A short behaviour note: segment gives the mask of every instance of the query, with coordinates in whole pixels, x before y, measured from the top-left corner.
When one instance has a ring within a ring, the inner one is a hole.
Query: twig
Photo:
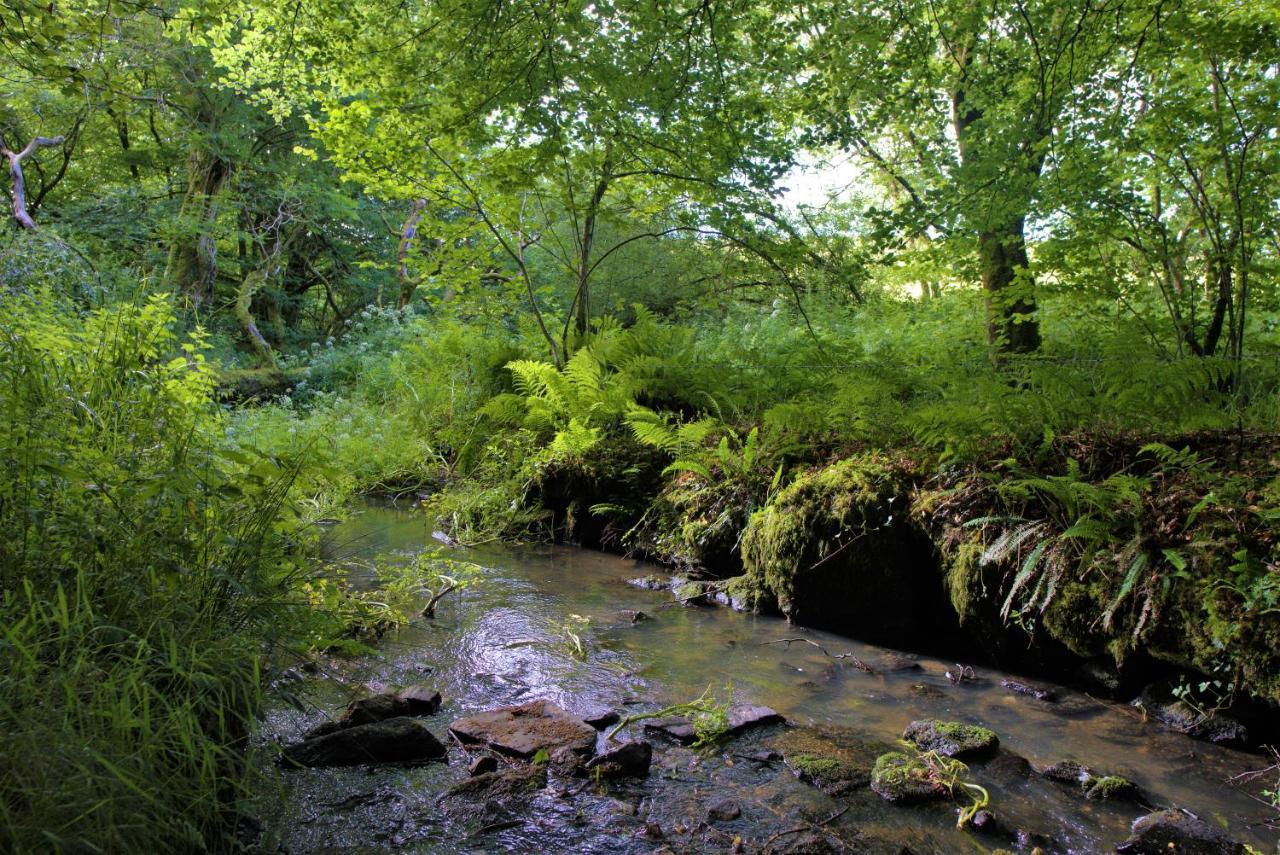
[[[789,647],[790,643],[797,642],[805,643],[816,648],[829,658],[836,661],[848,659],[854,668],[865,673],[874,674],[874,669],[855,655],[851,653],[846,653],[835,655],[828,652],[824,647],[813,640],[801,637],[790,637],[761,642],[760,646],[784,643]]]
[[[815,830],[827,825],[845,814],[850,808],[850,806],[846,806],[827,818],[818,823],[814,824],[810,823],[781,831],[774,834],[768,838],[762,847],[762,851],[767,850],[772,843],[778,839],[784,836],[797,833],[808,830]]]

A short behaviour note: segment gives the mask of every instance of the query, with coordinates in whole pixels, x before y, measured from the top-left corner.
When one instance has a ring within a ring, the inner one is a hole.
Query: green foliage
[[[290,571],[282,535],[291,528],[287,500],[294,470],[264,456],[227,451],[218,441],[223,418],[212,402],[213,374],[204,361],[199,337],[179,338],[170,301],[162,297],[84,312],[45,289],[0,299],[0,459],[7,476],[0,485],[0,644],[3,648],[0,753],[6,760],[0,783],[0,841],[7,851],[124,850],[226,848],[237,816],[254,793],[243,746],[256,714],[263,640],[274,635],[276,588]]]

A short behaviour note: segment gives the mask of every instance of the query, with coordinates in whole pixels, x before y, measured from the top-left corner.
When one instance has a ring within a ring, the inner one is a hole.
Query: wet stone
[[[438,711],[442,703],[442,698],[439,692],[420,686],[411,686],[399,692],[398,698],[407,704],[409,715],[431,715]]]
[[[644,740],[626,743],[603,754],[597,755],[586,763],[587,772],[592,772],[606,778],[627,777],[646,777],[649,773],[653,752],[653,746]]]
[[[751,728],[784,722],[785,718],[771,708],[759,705],[737,704],[729,708],[728,715],[728,727],[730,735],[737,735]],[[691,744],[697,740],[696,729],[691,721],[681,716],[647,721],[644,725],[645,731],[653,733],[659,733],[686,745]]]
[[[1012,693],[1029,697],[1045,702],[1055,702],[1057,698],[1056,693],[1050,688],[1030,683],[1005,678],[1001,683],[1003,687]]]
[[[707,816],[710,821],[731,821],[741,816],[741,806],[735,801],[728,798],[721,798],[710,803],[707,808]]]
[[[627,584],[641,589],[658,591],[672,589],[675,580],[669,577],[664,577],[656,575],[650,575],[629,580]]]
[[[781,749],[787,766],[797,778],[834,796],[841,796],[869,785],[876,759],[889,747],[867,740],[858,733],[840,728],[799,728],[788,731],[777,738],[776,743]]]
[[[910,688],[911,693],[919,697],[935,699],[945,698],[947,695],[943,690],[935,686],[924,683],[915,683]]]
[[[1153,686],[1148,686],[1143,692],[1138,702],[1149,714],[1169,728],[1197,739],[1202,739],[1216,744],[1241,746],[1249,744],[1249,735],[1247,729],[1243,724],[1228,715],[1220,713],[1205,716],[1190,704]]]
[[[1244,855],[1247,851],[1243,845],[1233,841],[1203,821],[1183,811],[1168,809],[1149,814],[1139,818],[1133,823],[1131,837],[1116,847],[1116,851],[1133,855],[1168,855],[1175,852],[1179,855]]]
[[[497,772],[498,768],[498,763],[496,758],[487,755],[476,758],[469,763],[468,772],[471,777],[476,777],[483,774],[488,774]]]
[[[547,771],[544,765],[519,765],[494,772],[481,774],[456,783],[440,797],[439,802],[442,809],[451,814],[463,816],[501,814],[504,810],[525,803],[535,794],[547,786]]]
[[[345,766],[375,763],[412,762],[444,759],[447,750],[422,723],[413,718],[398,717],[381,721],[342,728],[333,732],[309,738],[284,750],[283,757],[287,764],[302,766]]]
[[[1040,774],[1044,777],[1058,782],[1079,785],[1093,777],[1093,772],[1087,767],[1072,760],[1065,760],[1047,766],[1040,770]]]
[[[605,705],[587,702],[579,702],[571,705],[569,712],[597,730],[601,730],[616,723],[621,719],[617,711]]]
[[[935,777],[926,765],[918,759],[901,752],[890,752],[880,756],[877,760],[872,773],[870,785],[872,790],[889,802],[902,805],[922,803],[944,799],[948,794],[946,789]]]
[[[998,737],[994,732],[981,726],[927,719],[912,722],[904,731],[903,738],[911,742],[922,751],[934,751],[940,755],[957,759],[977,759],[993,755],[999,747]]]
[[[1085,794],[1087,799],[1103,801],[1139,801],[1142,795],[1136,784],[1129,780],[1120,776],[1109,775],[1090,779],[1084,783]]]
[[[1098,801],[1140,801],[1141,793],[1136,784],[1121,776],[1098,772],[1074,761],[1066,760],[1055,763],[1040,770],[1040,774],[1047,779],[1078,787],[1088,799]]]
[[[483,744],[498,752],[525,759],[531,758],[540,750],[553,751],[564,747],[583,755],[593,753],[597,734],[593,727],[550,701],[540,700],[516,706],[502,708],[458,719],[450,725],[449,731],[464,744]]]
[[[441,694],[421,687],[413,687],[399,693],[382,693],[351,702],[337,719],[323,723],[309,731],[304,738],[312,738],[333,733],[342,729],[386,720],[402,716],[427,715],[435,712],[441,704]]]

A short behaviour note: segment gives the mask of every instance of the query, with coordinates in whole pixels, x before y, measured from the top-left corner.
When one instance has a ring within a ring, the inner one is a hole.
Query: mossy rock
[[[879,756],[872,771],[870,786],[881,797],[894,804],[916,804],[945,799],[949,794],[947,789],[936,777],[927,765],[918,758],[902,752],[890,752]]]
[[[807,625],[834,628],[872,642],[914,649],[940,648],[954,640],[960,630],[954,612],[937,575],[932,545],[907,514],[916,475],[907,463],[872,453],[844,460],[800,476],[763,509],[753,514],[741,541],[747,579],[774,599],[785,616]]]
[[[751,486],[736,478],[707,479],[694,473],[686,472],[669,479],[651,505],[644,522],[629,535],[628,544],[654,560],[677,568],[684,572],[705,572],[718,576],[741,573],[741,560],[738,544],[752,507],[763,501],[764,495],[753,495]]]
[[[684,605],[707,605],[707,600],[709,583],[697,581],[686,581],[677,585],[673,590],[674,596]]]
[[[1139,801],[1141,797],[1141,792],[1135,783],[1123,777],[1114,775],[1108,775],[1101,777],[1087,779],[1083,786],[1085,791],[1086,798],[1093,800],[1110,801]]]
[[[761,589],[756,580],[744,575],[733,577],[717,584],[715,598],[717,602],[739,611],[758,611],[767,610],[769,605],[767,593]]]
[[[779,749],[787,766],[797,778],[834,796],[843,795],[868,786],[876,760],[888,747],[880,743],[867,740],[858,733],[841,728],[797,728],[781,735],[774,743]]]
[[[921,751],[931,751],[943,756],[958,759],[975,759],[989,757],[995,754],[999,746],[998,736],[988,728],[957,722],[946,722],[930,719],[913,721],[904,731],[903,738],[911,742]]]

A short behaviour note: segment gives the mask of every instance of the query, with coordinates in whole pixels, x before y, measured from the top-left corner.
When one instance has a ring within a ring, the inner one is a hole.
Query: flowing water
[[[582,549],[543,546],[497,546],[449,552],[486,568],[483,583],[442,600],[434,620],[419,620],[382,641],[375,656],[326,660],[319,672],[280,682],[303,709],[276,700],[268,711],[264,737],[288,743],[354,698],[407,685],[430,685],[446,697],[442,711],[424,721],[443,740],[454,717],[545,697],[571,710],[605,705],[627,714],[685,701],[730,684],[736,700],[772,706],[800,727],[819,726],[891,747],[912,719],[936,718],[982,724],[998,732],[1003,749],[1040,766],[1068,758],[1136,781],[1149,805],[1184,807],[1265,853],[1279,852],[1275,832],[1264,824],[1276,812],[1253,798],[1262,786],[1226,786],[1229,778],[1268,764],[1265,758],[1198,742],[1143,720],[1138,711],[1057,687],[1053,704],[1013,693],[1000,685],[1007,675],[978,667],[975,681],[953,686],[946,675],[957,663],[921,657],[905,671],[892,652],[833,634],[796,628],[777,618],[737,613],[727,608],[681,607],[668,592],[637,589],[626,581],[661,570],[644,563]],[[1006,826],[1040,835],[1028,843],[1007,842],[955,829],[955,803],[895,808],[866,788],[836,799],[796,779],[783,763],[747,759],[784,739],[778,726],[742,736],[706,755],[659,740],[649,779],[607,783],[556,779],[503,822],[459,818],[440,808],[436,800],[451,784],[467,777],[466,755],[454,745],[448,762],[405,767],[270,770],[279,797],[267,809],[268,833],[288,852],[404,850],[422,852],[728,852],[739,837],[744,851],[806,845],[800,828],[839,851],[987,852],[999,847],[1030,852],[1037,841],[1046,852],[1105,852],[1122,840],[1143,806],[1087,801],[1078,793],[1003,761],[971,764],[971,779],[989,789],[992,809]],[[331,551],[340,559],[411,553],[433,545],[425,519],[408,511],[372,506],[331,532]],[[724,796],[737,801],[743,814],[735,821],[707,822],[707,804]],[[589,619],[581,657],[562,629],[572,614]],[[628,610],[643,610],[651,619],[633,624]],[[853,666],[854,657],[876,669],[869,674]],[[805,642],[765,643],[800,636]]]

